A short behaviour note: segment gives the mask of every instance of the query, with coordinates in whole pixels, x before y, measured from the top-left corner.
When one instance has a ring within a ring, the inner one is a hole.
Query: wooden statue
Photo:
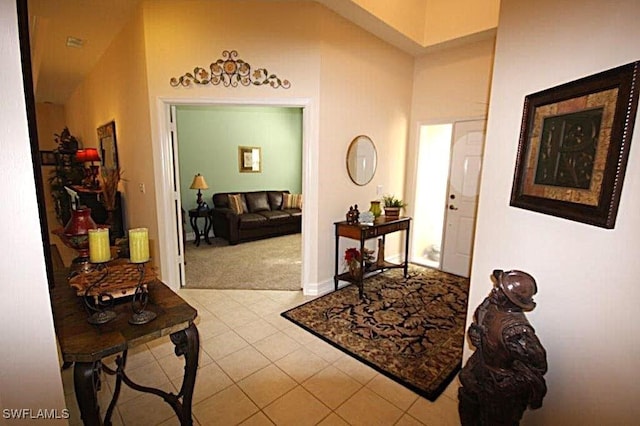
[[[536,409],[541,407],[547,389],[543,376],[547,370],[546,353],[524,313],[534,309],[533,295],[538,291],[534,278],[525,272],[514,270],[510,271],[494,270],[492,276],[494,287],[489,295],[475,311],[473,322],[469,328],[468,333],[471,343],[476,349],[458,376],[462,385],[459,389],[459,413],[462,425],[495,426],[518,425],[526,408]]]

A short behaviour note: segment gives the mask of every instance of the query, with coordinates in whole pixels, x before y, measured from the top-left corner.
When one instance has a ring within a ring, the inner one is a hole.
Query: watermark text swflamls
[[[68,409],[41,409],[21,408],[16,409],[2,409],[2,417],[5,419],[29,419],[36,420],[40,419],[44,420],[63,419],[70,419],[70,414]]]

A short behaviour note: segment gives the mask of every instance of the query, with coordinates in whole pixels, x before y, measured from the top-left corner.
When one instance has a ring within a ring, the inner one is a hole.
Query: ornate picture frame
[[[610,229],[614,228],[637,110],[638,98],[637,80],[640,62],[634,62],[526,96],[510,203],[513,206]]]
[[[244,173],[260,173],[262,170],[262,162],[261,147],[238,146],[238,150],[239,172]]]

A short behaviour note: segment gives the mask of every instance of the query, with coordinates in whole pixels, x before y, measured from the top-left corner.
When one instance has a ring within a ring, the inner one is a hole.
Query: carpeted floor
[[[187,288],[284,290],[301,290],[301,234],[294,234],[243,243],[231,247],[223,238],[212,238],[212,245],[208,245],[203,240],[198,248],[192,241],[187,241],[185,249],[185,275]]]
[[[463,346],[469,283],[468,279],[427,268],[411,266],[409,279],[403,278],[401,269],[391,270],[365,280],[365,299],[359,299],[356,285],[351,285],[306,303],[283,313],[284,317],[433,402],[445,388],[460,368]]]

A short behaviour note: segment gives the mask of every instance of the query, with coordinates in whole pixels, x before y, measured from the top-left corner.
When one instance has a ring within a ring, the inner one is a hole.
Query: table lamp
[[[87,148],[83,151],[85,152],[85,157],[84,161],[91,162],[90,171],[91,169],[91,180],[92,178],[91,185],[92,189],[98,189],[99,185],[97,178],[99,171],[99,165],[94,165],[94,161],[100,161],[100,157],[96,148]]]
[[[192,183],[190,187],[190,189],[196,189],[198,190],[197,199],[198,208],[201,208],[203,201],[202,202],[202,197],[201,190],[204,189],[204,190],[208,189],[208,186],[203,176],[198,173],[199,174],[195,175]]]

